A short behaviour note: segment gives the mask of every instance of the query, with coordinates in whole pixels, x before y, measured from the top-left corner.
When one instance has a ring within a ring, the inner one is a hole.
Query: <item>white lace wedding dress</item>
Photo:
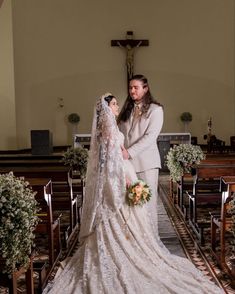
[[[206,293],[224,293],[220,288],[203,276],[201,272],[195,268],[193,264],[187,259],[170,254],[168,250],[162,245],[161,241],[157,242],[153,237],[147,217],[147,213],[145,207],[130,207],[124,202],[120,209],[110,217],[100,222],[93,232],[85,238],[82,244],[70,260],[63,271],[55,280],[53,285],[46,287],[45,294],[51,286],[50,293],[60,294],[77,293],[96,294],[100,293],[113,294],[121,294],[123,293],[134,294],[186,293]],[[136,175],[130,162],[124,160],[125,171],[128,177],[132,181],[137,180]]]

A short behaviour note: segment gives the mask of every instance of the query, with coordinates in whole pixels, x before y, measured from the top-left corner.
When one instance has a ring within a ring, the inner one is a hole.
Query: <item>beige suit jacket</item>
[[[161,130],[163,123],[163,108],[155,104],[151,104],[149,109],[146,115],[142,115],[138,120],[133,123],[133,113],[130,117],[126,122],[120,122],[119,127],[120,131],[123,133],[125,138],[124,145],[127,149],[136,172],[140,172],[148,170],[154,168],[161,168],[161,163],[159,151],[157,145],[157,138]]]

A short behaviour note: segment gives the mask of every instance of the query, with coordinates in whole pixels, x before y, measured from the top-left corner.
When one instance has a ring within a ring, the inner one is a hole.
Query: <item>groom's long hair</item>
[[[142,102],[143,102],[142,111],[142,115],[146,114],[150,106],[150,104],[154,104],[158,105],[162,107],[162,105],[154,99],[150,91],[147,78],[144,76],[140,74],[136,75],[134,75],[130,80],[129,82],[133,80],[137,80],[142,82],[144,88],[148,86],[148,90],[143,97]],[[124,122],[128,120],[134,107],[134,102],[129,93],[128,95],[118,117],[117,121],[118,125],[121,121],[125,121]]]

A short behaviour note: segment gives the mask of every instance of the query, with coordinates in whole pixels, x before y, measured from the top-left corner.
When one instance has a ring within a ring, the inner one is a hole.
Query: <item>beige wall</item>
[[[0,139],[0,150],[15,149],[17,145],[16,142],[16,122],[15,99],[14,70],[13,49],[12,21],[12,10],[11,1],[4,1],[0,9],[0,75]]]
[[[117,1],[105,0],[96,1],[54,0],[47,1],[27,0],[13,0],[13,10],[15,73],[17,118],[17,134],[20,148],[30,147],[30,129],[50,129],[53,133],[54,145],[65,145],[71,143],[71,137],[66,120],[66,115],[76,110],[82,118],[78,129],[81,134],[90,132],[93,105],[97,97],[107,91],[113,92],[120,100],[121,105],[126,97],[125,49],[110,46],[110,39],[125,38],[126,30],[133,30],[136,38],[150,39],[150,46],[136,49],[135,56],[135,73],[142,73],[148,76],[152,92],[164,106],[165,112],[164,132],[179,132],[184,130],[179,118],[180,114],[185,111],[190,111],[194,117],[188,128],[198,138],[200,143],[205,143],[203,136],[207,130],[207,121],[211,116],[213,125],[212,129],[216,136],[223,139],[228,143],[230,135],[234,134],[235,107],[234,90],[234,0],[151,0],[147,1],[121,0]],[[64,107],[60,108],[58,104],[58,98],[64,98]]]

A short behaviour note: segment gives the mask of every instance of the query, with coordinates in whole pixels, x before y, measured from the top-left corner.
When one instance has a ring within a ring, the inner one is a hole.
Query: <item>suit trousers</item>
[[[150,201],[145,204],[147,208],[150,221],[151,224],[153,229],[153,233],[157,240],[158,238],[159,240],[158,229],[158,222],[157,207],[158,187],[158,182],[159,170],[159,168],[152,169],[137,173],[137,177],[140,179],[144,180],[149,186],[152,192],[152,196],[150,200]]]

